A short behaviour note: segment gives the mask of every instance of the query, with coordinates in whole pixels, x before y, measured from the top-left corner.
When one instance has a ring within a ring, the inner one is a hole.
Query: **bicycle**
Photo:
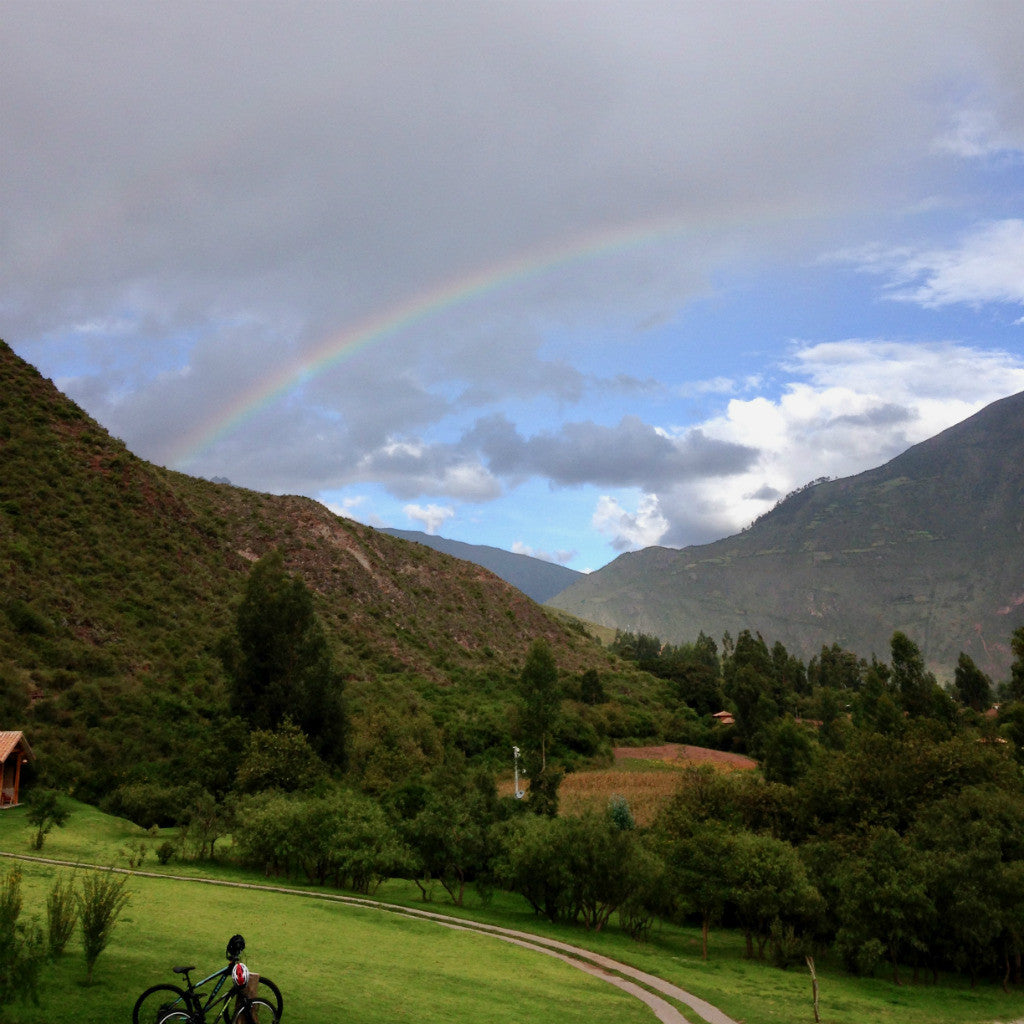
[[[168,984],[154,985],[142,993],[133,1007],[133,1024],[214,1024],[219,1021],[230,1024],[280,1024],[283,1008],[283,997],[275,984],[261,975],[258,979],[255,996],[247,995],[248,970],[240,959],[246,945],[241,935],[234,935],[228,943],[226,953],[228,964],[197,982],[191,980],[190,973],[196,966],[177,966],[172,968],[174,973],[183,976],[186,988]],[[208,993],[198,991],[211,982],[216,982]],[[230,981],[230,985],[222,992],[226,983]]]

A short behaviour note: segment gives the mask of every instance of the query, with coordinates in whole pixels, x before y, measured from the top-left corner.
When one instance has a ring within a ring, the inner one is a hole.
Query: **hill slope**
[[[463,701],[464,729],[486,745],[499,727],[480,724],[479,693],[507,691],[533,639],[547,638],[564,673],[610,665],[596,644],[483,568],[340,518],[309,498],[265,495],[174,473],[139,460],[0,341],[0,714],[4,728],[27,728],[33,746],[59,755],[58,781],[89,799],[96,790],[175,766],[186,776],[217,784],[217,760],[238,741],[217,728],[226,711],[223,669],[215,652],[219,640],[229,627],[251,563],[274,548],[282,551],[289,571],[300,574],[312,591],[355,707],[387,683],[449,702]]]
[[[380,532],[429,547],[447,554],[482,566],[523,592],[533,600],[542,603],[549,600],[581,578],[584,574],[561,565],[486,545],[475,545],[421,532],[386,528]]]
[[[835,641],[867,658],[874,652],[885,660],[892,631],[901,629],[919,643],[929,663],[940,676],[949,678],[962,649],[997,680],[1004,676],[1010,659],[1008,636],[1024,622],[1024,393],[1001,400],[878,468],[849,478],[819,483],[795,493],[739,535],[710,544],[676,550],[652,548],[621,556],[548,603],[585,619],[626,630],[649,632],[676,643],[694,639],[701,629],[715,637],[749,627],[807,657]]]

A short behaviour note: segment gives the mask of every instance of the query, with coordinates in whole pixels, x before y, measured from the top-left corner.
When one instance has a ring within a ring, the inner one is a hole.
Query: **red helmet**
[[[235,964],[232,970],[232,977],[237,987],[241,988],[245,988],[248,983],[249,977],[249,972],[247,966],[240,962]]]

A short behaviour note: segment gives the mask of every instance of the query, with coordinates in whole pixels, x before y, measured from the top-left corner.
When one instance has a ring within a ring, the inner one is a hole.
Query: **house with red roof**
[[[18,804],[22,767],[36,758],[23,732],[17,731],[0,731],[0,795],[0,807],[14,806]]]

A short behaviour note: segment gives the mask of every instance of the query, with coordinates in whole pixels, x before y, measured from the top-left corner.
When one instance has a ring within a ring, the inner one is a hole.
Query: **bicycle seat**
[[[177,974],[186,974],[195,968],[194,964],[193,966],[176,966],[172,968],[172,971]]]

